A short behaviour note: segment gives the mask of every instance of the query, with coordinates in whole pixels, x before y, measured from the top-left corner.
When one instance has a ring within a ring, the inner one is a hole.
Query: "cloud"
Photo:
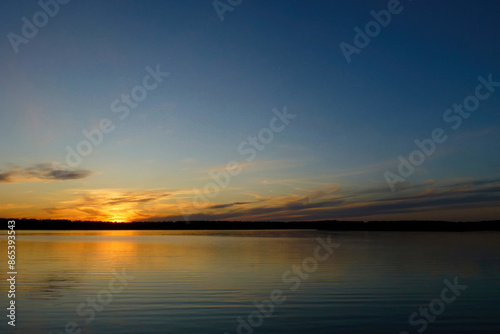
[[[308,191],[305,195],[292,194],[284,196],[260,198],[254,201],[240,202],[233,202],[225,204],[208,204],[202,209],[192,207],[185,211],[190,220],[286,220],[361,219],[366,217],[384,219],[393,215],[413,213],[422,215],[441,210],[492,208],[497,207],[500,202],[500,179],[475,179],[448,182],[431,180],[413,185],[405,190],[404,194],[400,193],[395,194],[389,193],[381,186],[363,189],[340,189],[336,186],[331,186],[325,189]],[[160,216],[152,217],[147,220],[183,220],[184,216]]]
[[[139,192],[128,192],[112,198],[102,203],[104,205],[116,205],[130,203],[142,203],[154,201],[166,197],[170,195],[169,193],[161,193]]]
[[[249,204],[254,202],[231,202],[233,203],[223,204],[213,205],[208,207],[208,209],[220,209],[233,207],[235,206]]]
[[[49,207],[42,209],[46,212],[54,216],[59,216],[63,217],[70,216],[74,219],[89,220],[128,221],[134,219],[134,217],[150,217],[143,212],[148,211],[147,203],[155,203],[172,195],[170,193],[152,190],[138,191],[127,191],[112,189],[101,189],[99,190],[93,190],[77,191],[73,193],[78,198],[61,203],[61,205],[56,207]]]
[[[92,173],[91,171],[83,169],[77,169],[69,170],[65,169],[45,163],[41,163],[29,167],[23,168],[16,167],[6,171],[0,171],[0,183],[15,183],[24,181],[26,182],[49,181],[59,181],[81,179],[89,177]]]
[[[13,182],[12,179],[15,174],[15,173],[11,171],[9,172],[0,172],[0,183],[9,183]]]

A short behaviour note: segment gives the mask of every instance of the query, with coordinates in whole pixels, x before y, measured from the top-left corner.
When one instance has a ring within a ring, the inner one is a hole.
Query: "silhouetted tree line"
[[[35,219],[28,219],[2,218],[2,221],[16,220],[15,230],[256,230],[263,229],[267,230],[274,229],[310,229],[340,231],[500,231],[500,220],[492,221],[470,222],[428,221],[373,221],[369,222],[357,221],[339,221],[335,220],[315,221],[298,221],[290,222],[268,221],[194,221],[187,222],[181,221],[143,222],[120,223],[112,222],[52,219],[43,220]]]

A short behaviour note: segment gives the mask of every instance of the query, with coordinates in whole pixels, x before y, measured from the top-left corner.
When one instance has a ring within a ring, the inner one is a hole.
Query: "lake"
[[[16,328],[8,326],[6,315],[1,327],[3,333],[204,333],[398,333],[500,333],[500,232],[339,232],[307,230],[264,230],[242,231],[219,231],[17,231]],[[2,276],[2,307],[8,307],[6,258]],[[7,249],[6,237],[0,243],[3,250]]]

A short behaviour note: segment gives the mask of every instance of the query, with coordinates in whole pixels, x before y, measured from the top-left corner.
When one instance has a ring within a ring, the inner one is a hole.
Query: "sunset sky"
[[[32,23],[34,14],[42,10],[37,1],[8,1],[0,5],[0,26],[3,36],[0,46],[0,217],[130,221],[161,220],[308,220],[331,219],[355,220],[412,219],[477,220],[500,219],[500,3],[493,1],[403,1],[384,28],[347,60],[339,45],[343,42],[355,47],[355,26],[363,31],[375,13],[388,9],[388,1],[271,1],[245,0],[219,16],[211,0],[169,1],[73,1],[58,5],[58,11],[30,38],[23,38],[23,16]],[[400,155],[407,161],[418,147],[415,142],[432,138],[435,129],[441,129],[440,141],[408,177],[399,175]],[[480,102],[475,111],[453,111],[455,104]],[[86,156],[68,158],[68,150],[87,149],[86,139],[91,146]],[[386,175],[397,175],[405,181],[388,184]],[[21,37],[24,43],[15,43],[11,33]],[[93,145],[83,133],[94,133]]]

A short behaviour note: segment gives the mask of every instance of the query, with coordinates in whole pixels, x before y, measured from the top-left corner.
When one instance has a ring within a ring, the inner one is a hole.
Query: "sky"
[[[25,0],[3,2],[0,11],[0,102],[0,217],[115,221],[212,220],[430,220],[476,221],[500,218],[500,38],[499,3],[492,1],[315,1],[201,0],[169,1]]]

